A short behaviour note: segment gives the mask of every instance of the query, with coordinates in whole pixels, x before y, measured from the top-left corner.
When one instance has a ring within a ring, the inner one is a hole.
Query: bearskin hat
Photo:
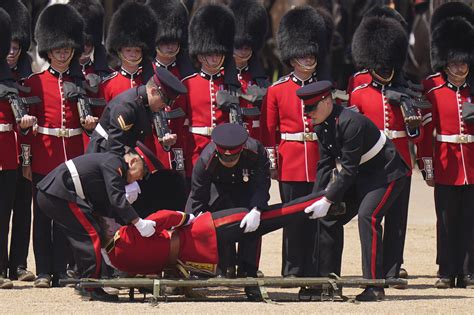
[[[394,69],[396,73],[401,70],[405,61],[408,47],[408,40],[407,35],[401,24],[396,20],[392,18],[383,17],[372,17],[364,18],[354,34],[352,45],[352,55],[357,69]]]
[[[230,9],[222,5],[214,4],[209,4],[201,7],[194,15],[190,22],[189,31],[189,53],[194,60],[199,54],[219,53],[227,55],[231,55],[233,51],[233,44],[235,32],[235,23],[234,16]]]
[[[80,14],[84,20],[86,37],[85,40],[87,42],[91,42],[93,46],[97,46],[102,43],[103,35],[104,8],[99,0],[70,0],[68,4],[74,7]]]
[[[109,54],[116,56],[118,51],[123,47],[141,47],[144,56],[151,55],[154,50],[157,30],[157,22],[155,14],[151,11],[149,7],[144,4],[133,2],[126,2],[121,5],[112,17],[108,31],[106,46]]]
[[[474,65],[474,10],[464,3],[458,2],[450,2],[444,4],[437,8],[432,17],[431,24],[431,63],[433,70],[438,71],[442,70],[446,66],[448,62],[453,61],[464,62],[470,65]]]
[[[22,50],[26,51],[29,49],[31,40],[31,19],[28,10],[24,4],[19,0],[0,0],[0,8],[2,8],[9,14],[11,19],[15,24],[12,28],[12,40],[17,40],[19,43]]]
[[[363,17],[364,18],[375,17],[383,17],[392,18],[396,20],[401,24],[404,29],[408,31],[409,26],[407,22],[403,16],[396,10],[388,6],[374,6],[366,12]]]
[[[155,45],[162,42],[176,42],[180,43],[181,47],[187,47],[187,42],[188,12],[180,0],[169,0],[165,1],[161,0],[147,0],[146,5],[153,9],[157,18],[158,25],[157,30],[157,35]]]
[[[260,51],[264,44],[265,38],[268,28],[268,19],[266,10],[263,5],[259,4],[256,0],[233,0],[229,6],[234,13],[236,29],[234,40],[234,47],[238,48],[247,45],[251,47],[254,52]]]
[[[72,47],[75,51],[75,55],[78,57],[83,50],[84,42],[84,22],[78,11],[71,6],[64,4],[56,4],[45,8],[39,16],[35,31],[35,39],[37,43],[39,56],[46,60],[48,59],[47,53],[55,48]]]
[[[310,55],[316,56],[318,60],[323,60],[327,52],[327,37],[325,23],[323,18],[313,7],[305,5],[293,9],[289,11],[282,17],[276,37],[281,61],[291,68],[290,60],[294,58],[298,58]]]
[[[0,33],[0,61],[5,61],[6,58],[9,53],[10,49],[12,36],[11,27],[11,20],[9,15],[4,9],[0,8],[0,29],[2,30]]]

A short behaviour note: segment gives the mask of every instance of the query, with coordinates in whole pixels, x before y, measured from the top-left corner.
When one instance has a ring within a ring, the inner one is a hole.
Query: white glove
[[[188,221],[183,225],[186,226],[190,224],[193,223],[196,218],[197,217],[193,215],[195,214],[190,213],[189,216],[189,218]]]
[[[134,225],[143,237],[148,237],[152,236],[155,232],[155,230],[156,222],[155,222],[151,220],[144,220],[140,218]]]
[[[261,213],[255,208],[253,208],[250,212],[246,214],[246,215],[242,220],[240,224],[240,228],[244,228],[245,225],[245,228],[244,233],[254,232],[259,227],[260,223],[260,219]]]
[[[141,192],[141,191],[140,187],[136,181],[132,182],[132,183],[125,186],[126,198],[130,204],[134,203],[137,200],[138,196]]]
[[[326,216],[329,209],[332,203],[324,197],[323,198],[317,201],[311,205],[305,208],[304,212],[310,214],[311,214],[310,219],[315,219],[320,218]]]

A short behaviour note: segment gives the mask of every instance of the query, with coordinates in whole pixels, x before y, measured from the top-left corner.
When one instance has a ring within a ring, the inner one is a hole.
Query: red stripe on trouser
[[[391,193],[392,192],[395,181],[394,181],[389,184],[389,185],[385,193],[382,198],[382,199],[374,211],[372,215],[371,221],[372,235],[372,240],[371,263],[371,268],[372,278],[375,279],[376,277],[376,266],[377,244],[377,238],[376,221],[377,221],[376,217],[377,215],[385,204]]]
[[[96,230],[85,216],[76,203],[70,202],[68,204],[73,213],[80,223],[88,233],[92,241],[95,254],[96,258],[96,267],[94,272],[91,278],[99,278],[100,273],[101,259],[101,246],[100,239]]]
[[[309,206],[323,197],[324,196],[319,196],[319,197],[311,199],[307,201],[275,209],[262,212],[261,216],[261,220],[264,220],[282,216],[287,215],[293,214],[305,210],[303,209]],[[216,228],[226,224],[234,223],[242,220],[248,212],[241,212],[220,218],[214,219],[214,224]]]

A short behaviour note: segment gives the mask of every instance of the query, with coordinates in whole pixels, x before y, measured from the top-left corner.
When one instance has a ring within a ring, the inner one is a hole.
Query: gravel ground
[[[460,289],[438,290],[433,287],[436,277],[437,266],[435,264],[435,220],[432,190],[423,183],[419,174],[415,174],[412,189],[412,196],[405,254],[405,267],[410,275],[408,288],[404,290],[386,289],[386,301],[371,303],[331,302],[296,302],[298,289],[268,289],[270,297],[278,301],[274,304],[256,303],[246,302],[242,291],[238,289],[214,289],[205,292],[211,297],[211,301],[199,302],[189,302],[179,298],[172,302],[160,302],[155,305],[141,301],[141,295],[137,295],[138,301],[128,302],[126,291],[121,291],[121,303],[86,302],[77,297],[71,288],[36,289],[32,287],[32,283],[20,282],[15,281],[14,289],[0,291],[0,313],[10,314],[27,313],[92,313],[97,314],[148,313],[165,312],[170,314],[197,313],[256,314],[285,313],[314,313],[318,312],[341,313],[455,313],[473,313],[474,290]],[[360,276],[361,270],[360,243],[358,237],[357,222],[353,221],[346,226],[346,240],[343,261],[343,276]],[[261,269],[267,276],[279,276],[281,264],[281,231],[264,236]],[[361,292],[360,288],[344,288],[344,294],[350,298]],[[276,185],[272,185],[272,202],[278,202],[278,193]],[[29,264],[34,270],[33,253],[30,249]]]

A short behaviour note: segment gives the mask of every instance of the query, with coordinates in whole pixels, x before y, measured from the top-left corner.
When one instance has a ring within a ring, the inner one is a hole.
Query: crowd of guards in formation
[[[256,0],[235,0],[220,4],[172,0],[123,1],[104,24],[104,8],[100,0],[71,0],[66,4],[52,4],[35,13],[35,2],[0,1],[0,142],[0,288],[13,288],[12,280],[33,281],[36,288],[58,287],[60,279],[115,276],[117,269],[130,275],[152,273],[175,277],[176,266],[182,276],[193,274],[228,277],[258,277],[262,235],[283,227],[281,275],[285,277],[315,277],[340,274],[345,224],[358,214],[363,278],[371,279],[407,278],[407,272],[402,266],[413,170],[416,164],[428,186],[434,187],[438,273],[437,288],[467,287],[474,286],[474,106],[472,98],[474,91],[474,9],[463,2],[393,1],[386,3],[368,2],[356,7],[337,2],[296,5],[278,15]],[[383,300],[384,288],[367,286],[356,298],[362,301]],[[271,178],[277,180],[282,204],[268,205]],[[101,300],[118,299],[102,290],[77,290],[80,294]],[[27,261],[31,227],[36,275],[28,270]],[[321,296],[319,288],[300,287],[299,297]],[[258,288],[245,288],[249,300],[261,300]],[[282,64],[275,65],[268,53],[269,41]],[[270,81],[279,70],[289,73]],[[45,70],[33,73],[33,69],[43,65]]]

